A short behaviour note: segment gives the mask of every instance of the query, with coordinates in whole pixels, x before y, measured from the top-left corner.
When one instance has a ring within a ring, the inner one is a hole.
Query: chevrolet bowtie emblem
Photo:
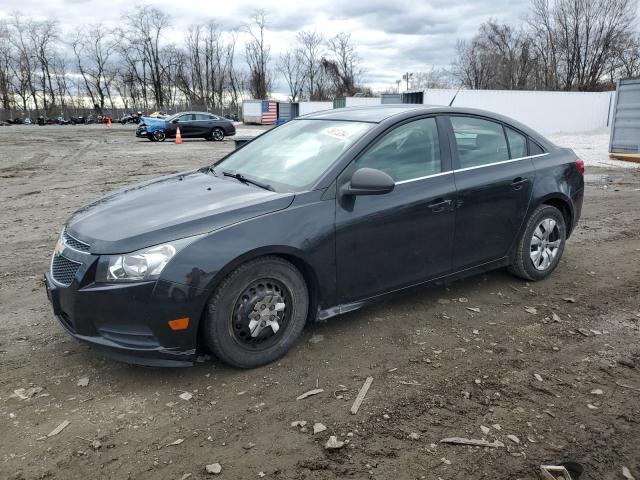
[[[54,253],[57,254],[61,254],[64,248],[64,246],[63,244],[59,239],[56,243],[54,250]]]

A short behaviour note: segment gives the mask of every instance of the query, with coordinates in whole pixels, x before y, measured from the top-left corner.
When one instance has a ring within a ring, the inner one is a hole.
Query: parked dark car
[[[226,136],[231,136],[235,135],[235,127],[230,120],[205,112],[181,112],[165,119],[148,117],[143,117],[137,128],[136,133],[137,137],[147,138],[152,141],[163,141],[167,138],[175,138],[177,129],[180,128],[181,137],[186,138],[202,138],[209,140],[221,141]]]
[[[419,106],[383,106],[337,109],[301,117],[273,129],[226,156],[214,166],[164,177],[119,190],[79,210],[67,221],[57,243],[46,278],[47,291],[57,318],[68,332],[119,359],[149,365],[186,365],[194,362],[198,345],[206,345],[221,360],[239,368],[255,367],[277,359],[293,346],[307,322],[349,312],[387,294],[422,284],[506,267],[517,276],[530,281],[543,280],[558,266],[567,239],[580,219],[584,184],[584,165],[571,149],[558,147],[517,121],[483,111]]]

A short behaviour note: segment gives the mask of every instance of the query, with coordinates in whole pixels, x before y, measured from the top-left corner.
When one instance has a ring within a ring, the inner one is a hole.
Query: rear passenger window
[[[438,138],[438,132],[435,118],[428,118],[418,120],[399,126],[386,135],[356,161],[359,168],[365,167],[378,169],[390,175],[396,182],[414,179],[441,172],[440,150]]]
[[[530,139],[529,138],[528,144],[529,142],[529,154],[533,156],[534,155],[539,155],[545,153],[543,149],[536,143]]]
[[[459,117],[454,116],[450,117],[456,141],[460,164],[460,168],[466,168],[480,166],[510,159],[507,143],[502,125],[498,123],[474,117]]]
[[[526,157],[527,155],[527,140],[525,136],[508,127],[505,127],[510,148],[511,156],[512,159]]]
[[[206,114],[195,114],[194,116],[196,121],[202,121],[211,120],[211,116]]]

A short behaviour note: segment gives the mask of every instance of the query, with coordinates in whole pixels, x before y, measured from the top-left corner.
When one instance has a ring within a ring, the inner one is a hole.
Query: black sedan
[[[206,112],[183,112],[164,119],[149,117],[142,117],[136,131],[136,136],[142,138],[147,138],[152,141],[163,141],[167,138],[175,138],[178,127],[182,138],[203,138],[207,140],[221,141],[226,136],[233,136],[236,132],[233,122],[225,118]]]
[[[583,199],[584,165],[571,149],[558,147],[517,121],[482,111],[418,106],[385,106],[333,110],[302,117],[273,129],[229,154],[215,165],[138,184],[113,193],[76,212],[66,223],[55,249],[45,281],[55,314],[66,331],[115,357],[147,365],[187,365],[195,361],[198,345],[205,345],[223,361],[240,368],[257,367],[283,356],[295,343],[307,322],[324,319],[358,308],[386,294],[430,282],[506,267],[517,276],[530,281],[543,280],[557,267],[570,234],[579,220]]]

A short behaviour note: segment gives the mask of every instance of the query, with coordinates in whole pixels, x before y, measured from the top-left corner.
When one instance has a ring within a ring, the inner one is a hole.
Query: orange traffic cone
[[[107,121],[107,127],[111,127],[112,125],[112,123],[111,118],[108,118]]]
[[[182,144],[182,139],[180,131],[180,128],[178,127],[176,132],[175,143],[176,144]]]

